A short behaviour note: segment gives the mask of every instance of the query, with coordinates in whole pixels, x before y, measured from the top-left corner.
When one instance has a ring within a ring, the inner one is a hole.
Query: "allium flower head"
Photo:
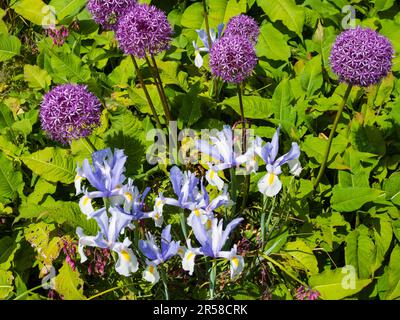
[[[225,36],[230,36],[239,35],[245,37],[250,40],[253,44],[257,43],[258,38],[260,31],[259,27],[256,21],[252,18],[246,15],[242,14],[230,19],[227,25],[225,32]]]
[[[358,28],[346,30],[337,37],[332,49],[330,59],[332,69],[339,77],[340,81],[354,85],[366,87],[377,83],[390,72],[392,64],[392,59],[394,52],[391,42],[385,37],[373,30],[366,28],[356,27]]]
[[[157,54],[169,48],[172,35],[172,28],[167,19],[165,13],[154,6],[146,4],[138,4],[137,6],[131,7],[121,19],[116,34],[116,36],[119,42],[120,47],[124,52],[126,54],[131,54],[139,58],[144,58],[146,53]]]
[[[101,104],[97,97],[87,90],[87,86],[81,85],[66,84],[57,86],[45,95],[42,102],[40,112],[40,116],[42,128],[54,140],[66,144],[70,143],[72,140],[86,137],[92,133],[93,129],[100,124],[101,108]]]
[[[124,13],[129,7],[136,5],[136,0],[89,0],[87,7],[94,19],[96,23],[100,24],[104,28],[109,30],[113,30],[116,28],[118,20]]]
[[[211,71],[214,76],[221,77],[224,81],[238,84],[244,81],[251,73],[257,63],[257,58],[254,46],[248,39],[242,36],[224,36],[213,45],[210,56],[210,63]]]

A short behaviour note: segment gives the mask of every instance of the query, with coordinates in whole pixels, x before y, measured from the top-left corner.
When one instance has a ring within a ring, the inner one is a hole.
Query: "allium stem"
[[[353,86],[349,84],[344,95],[335,119],[328,139],[328,145],[325,151],[324,157],[316,180],[314,184],[314,189],[318,189],[317,188],[321,180],[325,170],[327,166],[327,162],[329,157],[330,151],[332,145],[333,139],[335,133],[340,119],[349,96]]]
[[[146,86],[144,82],[143,77],[136,60],[134,56],[132,55],[131,54],[131,58],[133,62],[136,72],[138,78],[142,88],[144,92],[150,108],[152,112],[156,122],[158,128],[162,130],[162,126],[160,121],[153,103],[149,94]]]
[[[208,15],[208,9],[207,5],[206,0],[203,0],[202,3],[203,3],[204,15],[206,31],[207,35],[207,39],[209,47],[210,49],[212,46],[212,42],[210,33],[210,29]]]
[[[169,123],[172,119],[167,97],[165,93],[163,85],[158,68],[156,61],[153,54],[150,54],[154,68],[151,68],[151,64],[149,67],[154,70],[153,71],[153,75],[155,79],[156,84],[158,87],[158,89],[162,103],[167,122]]]
[[[242,153],[243,155],[246,151],[246,122],[244,114],[243,98],[242,85],[243,84],[238,84],[237,87],[238,95],[239,99],[239,103],[241,115],[242,131]]]
[[[212,266],[210,272],[210,300],[214,300],[215,298],[216,284],[217,266],[217,260],[214,258],[212,261]]]

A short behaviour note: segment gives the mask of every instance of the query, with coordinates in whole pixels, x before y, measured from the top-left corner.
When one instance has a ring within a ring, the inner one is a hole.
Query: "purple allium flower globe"
[[[131,7],[121,19],[118,28],[116,32],[116,36],[119,42],[120,47],[124,52],[126,54],[135,56],[139,58],[144,58],[147,52],[154,55],[168,49],[169,47],[172,35],[172,28],[168,21],[164,12],[154,6],[146,4],[138,4],[137,6]]]
[[[357,27],[357,28],[344,31],[337,37],[332,49],[330,57],[330,61],[333,72],[339,76],[340,81],[353,85],[365,87],[376,84],[390,72],[392,64],[392,59],[394,52],[391,42],[385,37],[373,30],[366,28]]]
[[[64,84],[66,85],[60,85],[54,88],[44,96],[41,106],[40,113],[42,128],[52,139],[63,144],[68,144],[73,140],[86,137],[90,135],[95,127],[100,126],[101,104],[97,97],[87,90],[85,85]]]
[[[260,33],[259,27],[256,21],[252,18],[246,15],[242,14],[230,19],[228,23],[224,34],[227,36],[238,35],[243,36],[247,38],[254,44],[256,44]]]
[[[136,5],[136,0],[89,0],[87,7],[94,19],[96,23],[100,24],[104,28],[108,30],[113,30],[116,28],[118,20],[124,13],[129,7]]]
[[[227,82],[238,84],[244,81],[252,72],[257,63],[257,58],[255,49],[252,43],[246,38],[242,36],[225,36],[216,41],[212,48],[210,55],[210,65],[211,71],[214,76],[220,77]]]

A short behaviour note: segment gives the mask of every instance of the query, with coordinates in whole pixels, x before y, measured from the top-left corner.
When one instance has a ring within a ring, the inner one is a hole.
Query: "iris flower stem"
[[[144,92],[150,108],[152,112],[154,118],[156,122],[157,127],[162,130],[162,126],[160,121],[153,103],[149,94],[146,86],[144,82],[143,76],[140,70],[136,60],[134,56],[132,55],[131,54],[131,58],[135,68],[136,72],[138,78],[142,88]]]
[[[272,203],[267,220],[264,229],[266,229],[266,231],[269,235],[270,230],[269,229],[269,225],[271,221],[273,212],[275,208],[276,198],[277,197],[273,197],[272,202]]]
[[[265,224],[266,210],[268,201],[268,197],[264,195],[263,207],[262,211],[260,224],[261,232],[262,250],[264,250],[265,240]]]
[[[207,35],[207,39],[210,50],[212,46],[211,34],[210,33],[210,28],[208,16],[208,9],[207,5],[206,0],[203,0],[202,3],[203,3],[204,15],[206,31]]]
[[[231,198],[234,203],[232,207],[233,214],[235,214],[236,210],[237,192],[237,185],[236,172],[235,168],[230,168],[231,184]]]
[[[92,143],[88,137],[85,137],[85,140],[88,144],[92,150],[92,152],[96,152],[97,150],[97,149],[93,143]]]
[[[158,87],[159,94],[160,96],[167,122],[169,123],[172,119],[172,118],[168,101],[163,85],[156,61],[153,54],[150,54],[150,55],[152,62],[152,66],[150,63],[149,66],[152,70],[153,68],[153,74],[156,84]],[[147,56],[146,59],[149,63]]]
[[[167,279],[166,272],[162,266],[160,269],[160,272],[164,288],[165,300],[169,300],[169,295],[168,284]]]
[[[210,300],[214,300],[215,298],[216,281],[217,267],[217,260],[215,259],[212,260],[212,265],[210,275]]]
[[[349,96],[352,89],[352,85],[350,84],[349,84],[344,95],[335,119],[328,139],[328,144],[324,154],[323,160],[316,180],[314,184],[314,189],[316,190],[323,176],[325,170],[327,166],[327,162],[329,157],[330,151],[335,133],[340,119]]]
[[[181,210],[180,215],[180,221],[182,232],[184,236],[185,239],[187,239],[187,232],[185,216],[184,210]]]

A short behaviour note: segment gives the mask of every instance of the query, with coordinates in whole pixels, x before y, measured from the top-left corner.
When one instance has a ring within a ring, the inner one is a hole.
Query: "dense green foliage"
[[[281,176],[283,191],[263,205],[263,195],[257,191],[257,181],[266,172],[258,172],[252,179],[246,207],[240,214],[246,219],[234,239],[247,238],[246,266],[240,277],[230,281],[228,267],[223,263],[217,279],[217,299],[293,299],[297,288],[303,284],[319,292],[322,299],[400,299],[400,104],[399,55],[393,58],[393,72],[378,85],[367,88],[353,88],[334,139],[327,170],[317,190],[313,188],[332,123],[347,86],[338,82],[329,65],[329,53],[336,36],[342,31],[343,7],[351,3],[357,12],[356,24],[376,29],[391,40],[397,53],[400,49],[400,4],[393,0],[355,1],[339,0],[210,0],[209,19],[212,28],[240,13],[245,13],[255,18],[262,29],[256,49],[259,61],[254,73],[244,85],[244,111],[257,135],[269,141],[279,124],[282,128],[281,147],[287,152],[292,141],[298,142],[302,152],[300,160],[304,169],[299,178]],[[104,32],[95,24],[85,6],[87,0],[5,0],[0,3],[0,299],[46,299],[47,291],[40,287],[42,279],[53,266],[56,270],[55,291],[65,299],[85,299],[90,297],[117,299],[163,298],[163,287],[159,284],[152,286],[141,278],[141,271],[128,278],[120,277],[110,264],[103,275],[88,273],[88,264],[77,263],[76,271],[70,268],[62,249],[64,241],[77,241],[75,228],[80,225],[88,234],[95,234],[97,226],[80,212],[74,186],[76,164],[91,156],[92,147],[84,138],[65,147],[49,139],[41,129],[38,116],[42,97],[54,85],[72,82],[85,84],[103,103],[102,123],[88,139],[98,150],[107,147],[124,149],[128,156],[127,175],[134,178],[139,188],[152,187],[149,206],[158,192],[172,193],[166,166],[148,164],[145,152],[152,142],[146,140],[146,133],[154,127],[149,106],[137,81],[132,60],[121,53],[112,31]],[[158,56],[157,61],[178,129],[222,128],[224,124],[232,125],[240,119],[236,86],[225,84],[216,88],[208,67],[208,55],[202,69],[195,68],[193,41],[199,41],[196,30],[205,28],[202,3],[183,0],[152,0],[153,4],[165,11],[175,31],[171,49]],[[168,264],[168,288],[173,299],[193,298],[206,299],[208,292],[208,265],[200,264],[200,270],[191,278],[183,271],[177,258]],[[41,9],[48,3],[55,7],[59,25],[69,26],[69,36],[63,46],[54,46],[41,24],[45,15]],[[259,233],[260,215],[264,205],[272,213],[265,251],[260,253]],[[145,61],[138,60],[157,111],[162,114],[162,104]],[[179,235],[179,212],[168,207],[165,216]],[[349,265],[355,268],[354,284],[343,285],[344,278],[350,274],[341,268]],[[199,170],[195,165],[181,165],[182,170]]]

